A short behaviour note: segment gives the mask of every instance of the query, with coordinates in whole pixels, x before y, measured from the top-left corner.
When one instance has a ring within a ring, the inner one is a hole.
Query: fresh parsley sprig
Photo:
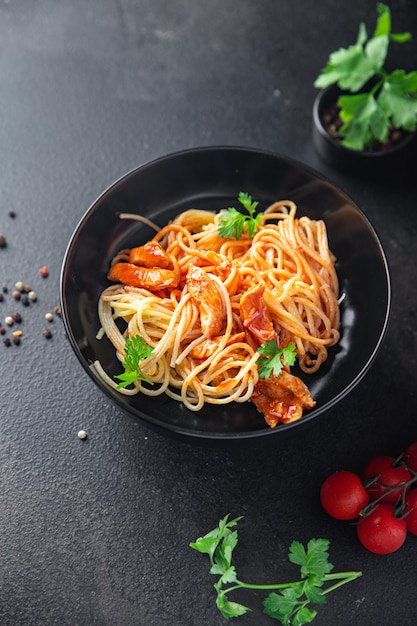
[[[249,238],[253,238],[259,228],[261,218],[263,214],[262,211],[254,215],[259,202],[253,201],[251,196],[244,192],[240,192],[238,198],[239,201],[246,210],[248,215],[243,214],[233,207],[222,212],[218,230],[220,237],[240,239],[245,231]]]
[[[269,340],[264,344],[263,344],[258,348],[257,352],[264,356],[259,357],[257,361],[259,376],[262,379],[267,379],[272,374],[278,377],[284,366],[293,366],[296,359],[296,348],[294,343],[290,343],[286,346],[280,349],[275,340]]]
[[[216,604],[223,617],[227,619],[243,615],[251,610],[248,606],[229,600],[228,594],[239,589],[246,589],[271,591],[263,602],[264,613],[286,626],[290,625],[297,626],[311,622],[317,614],[316,610],[309,608],[310,604],[325,604],[327,594],[341,586],[358,578],[362,573],[358,571],[331,573],[333,566],[328,560],[329,541],[325,539],[311,539],[307,545],[307,549],[298,541],[292,541],[288,557],[290,562],[300,566],[300,579],[296,582],[272,584],[257,584],[247,583],[238,579],[236,569],[232,562],[232,553],[238,542],[238,532],[234,529],[242,517],[230,520],[227,514],[216,528],[194,542],[190,543],[190,547],[203,554],[208,554],[211,566],[210,573],[219,577],[214,586],[217,593]],[[325,588],[325,583],[333,583]]]
[[[123,363],[125,371],[121,374],[114,377],[122,382],[117,385],[117,389],[126,387],[136,381],[141,380],[153,385],[153,382],[146,377],[140,366],[141,361],[151,355],[154,349],[153,347],[148,345],[140,335],[135,335],[125,340],[125,357]]]
[[[382,3],[377,3],[378,17],[373,35],[369,39],[364,23],[360,24],[357,42],[347,48],[342,48],[330,54],[326,65],[313,84],[317,87],[323,88],[336,83],[341,89],[351,93],[340,96],[338,103],[340,110],[339,114],[343,123],[338,132],[342,138],[341,143],[346,147],[359,151],[371,146],[374,139],[383,142],[388,138],[390,126],[412,132],[417,128],[417,70],[409,73],[398,69],[388,73],[384,68],[390,42],[402,43],[411,39],[411,33],[391,33],[391,13],[389,7]]]

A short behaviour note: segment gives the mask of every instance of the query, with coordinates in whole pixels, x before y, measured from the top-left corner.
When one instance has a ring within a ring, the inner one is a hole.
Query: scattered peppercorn
[[[80,430],[78,433],[78,438],[83,440],[87,438],[87,432],[84,430]]]
[[[23,332],[21,330],[17,330],[12,333],[13,337],[21,337],[23,336]]]
[[[28,296],[31,301],[36,302],[37,300],[37,296],[36,292],[32,290],[33,291],[29,291]]]
[[[15,288],[20,292],[22,292],[24,288],[24,283],[21,281],[17,281],[15,284]]]
[[[3,337],[3,342],[6,347],[12,346],[11,345],[11,341],[9,337],[5,337],[4,339]]]
[[[53,320],[53,315],[49,312],[45,314],[45,319],[50,322],[54,321]]]
[[[9,316],[8,315],[5,319],[5,323],[9,326],[12,326],[14,322],[13,317]]]
[[[32,290],[31,289],[30,285],[25,284],[23,287],[23,291],[26,293],[28,293]]]
[[[61,310],[59,306],[55,306],[54,309],[53,308],[55,314],[59,317],[61,317]]]
[[[3,293],[7,293],[8,292],[8,288],[7,285],[4,285],[2,288]]]
[[[18,323],[20,323],[22,320],[21,314],[18,312],[14,312],[12,315],[13,320]]]
[[[52,336],[52,334],[50,330],[46,328],[44,328],[42,332],[43,336],[48,339],[50,339]]]
[[[0,326],[0,334],[3,335],[6,333],[6,329],[2,326]]]
[[[15,346],[16,345],[20,345],[21,342],[20,337],[21,336],[13,336],[12,340]]]
[[[1,303],[4,299],[3,293],[0,293],[0,301]]]
[[[10,208],[8,211],[8,215],[12,218],[14,218],[16,214],[14,210],[15,209]]]
[[[20,300],[21,296],[21,292],[17,290],[14,290],[12,296],[13,294],[14,299],[16,300]]]
[[[42,266],[39,270],[39,272],[42,277],[43,278],[47,278],[49,275],[49,271],[47,267],[48,266]]]
[[[28,306],[30,303],[29,299],[27,294],[23,294],[21,297],[21,301],[24,306]]]
[[[0,248],[5,248],[6,246],[7,245],[5,236],[1,233],[0,234]]]

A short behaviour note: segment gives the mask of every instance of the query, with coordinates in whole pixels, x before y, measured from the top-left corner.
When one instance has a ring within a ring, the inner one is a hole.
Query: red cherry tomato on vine
[[[417,472],[417,442],[414,442],[407,448],[404,454],[403,459],[407,466],[413,470],[413,471]]]
[[[377,456],[372,459],[365,465],[362,476],[364,484],[371,479],[376,478],[379,484],[371,484],[367,489],[371,502],[377,499],[385,493],[387,494],[380,501],[391,504],[395,504],[400,501],[402,494],[402,486],[410,480],[411,476],[410,472],[404,466],[392,466],[396,458],[389,456]],[[409,485],[404,490],[409,491]],[[391,489],[398,486],[398,489]]]
[[[320,499],[323,507],[328,514],[337,519],[342,520],[351,520],[356,518],[363,507],[367,505],[369,501],[369,497],[359,477],[352,472],[346,471],[338,471],[329,476],[323,483],[320,490]]]
[[[406,505],[404,511],[404,518],[408,531],[417,536],[417,489],[413,489],[406,495],[405,499]]]
[[[376,554],[389,554],[399,549],[403,544],[406,538],[407,532],[406,522],[402,519],[395,518],[393,505],[383,503],[378,503],[372,512],[361,519],[357,526],[357,533],[360,543],[367,549]]]

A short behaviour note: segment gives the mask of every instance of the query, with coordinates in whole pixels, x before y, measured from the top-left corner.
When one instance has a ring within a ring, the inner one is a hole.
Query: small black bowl
[[[411,163],[415,156],[417,141],[417,132],[411,133],[405,133],[401,140],[383,150],[369,151],[358,151],[346,147],[328,133],[323,122],[323,113],[335,106],[340,95],[344,93],[337,85],[332,85],[318,92],[313,105],[313,124],[312,133],[314,146],[321,157],[332,166],[347,173],[358,174],[362,176],[395,173]]]
[[[174,435],[195,443],[221,443],[263,437],[280,437],[314,421],[318,416],[331,409],[354,388],[369,368],[383,339],[388,323],[391,299],[390,279],[384,252],[370,223],[350,198],[320,174],[303,164],[283,156],[245,148],[227,147],[208,147],[172,154],[141,166],[117,181],[95,201],[78,224],[67,248],[62,266],[60,292],[63,320],[70,343],[80,363],[97,386],[119,407],[127,413],[166,434]],[[208,405],[198,412],[189,411],[180,403],[165,396],[151,397],[143,395],[125,396],[112,389],[98,377],[91,365],[97,358],[110,376],[120,373],[120,366],[109,340],[95,338],[100,326],[97,311],[99,295],[109,284],[106,277],[111,259],[121,249],[143,244],[155,234],[150,227],[140,222],[119,219],[120,212],[139,213],[161,226],[188,208],[219,209],[235,205],[240,190],[249,193],[264,208],[277,199],[292,199],[298,205],[298,216],[306,215],[313,219],[323,219],[327,226],[330,246],[337,258],[337,270],[344,299],[341,305],[341,342],[330,350],[328,359],[317,374],[304,377],[317,404],[298,421],[271,429],[252,403],[218,406]]]

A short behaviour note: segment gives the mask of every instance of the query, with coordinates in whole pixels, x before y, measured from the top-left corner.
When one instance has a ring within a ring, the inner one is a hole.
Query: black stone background
[[[224,514],[243,515],[235,561],[240,577],[249,581],[292,580],[297,572],[285,559],[292,539],[330,538],[330,559],[337,570],[363,570],[363,577],[332,594],[314,622],[318,625],[416,624],[415,571],[417,538],[409,536],[401,550],[385,558],[366,552],[357,541],[354,525],[329,519],[321,508],[317,492],[326,475],[338,469],[358,470],[375,454],[399,455],[417,437],[416,398],[416,160],[398,174],[371,178],[343,173],[320,160],[311,144],[311,110],[316,91],[312,84],[331,51],[354,42],[361,19],[373,30],[376,2],[351,0],[348,5],[329,0],[222,0],[71,0],[0,0],[0,229],[9,244],[0,251],[0,282],[11,287],[20,279],[38,293],[38,301],[27,308],[13,301],[10,292],[0,304],[1,320],[14,309],[23,314],[21,346],[0,347],[0,623],[4,626],[215,626],[225,623],[216,608],[207,560],[187,547],[189,542],[214,527]],[[333,411],[289,438],[258,441],[249,448],[203,448],[167,439],[119,413],[86,376],[72,352],[59,317],[48,323],[43,316],[58,305],[60,269],[65,249],[76,224],[94,199],[117,178],[144,162],[181,149],[206,145],[243,145],[283,153],[313,166],[339,185],[361,207],[379,234],[390,265],[393,291],[392,319],[386,340],[367,376]],[[417,8],[414,0],[392,2],[394,31],[412,30],[415,41],[392,49],[392,66],[417,69]],[[261,613],[261,594],[245,594],[234,599],[248,602],[255,610],[235,623],[262,626],[273,622]],[[37,270],[46,264],[50,276],[43,280]],[[81,427],[89,433],[85,442],[76,437]],[[46,326],[54,333],[49,341],[41,333]]]

